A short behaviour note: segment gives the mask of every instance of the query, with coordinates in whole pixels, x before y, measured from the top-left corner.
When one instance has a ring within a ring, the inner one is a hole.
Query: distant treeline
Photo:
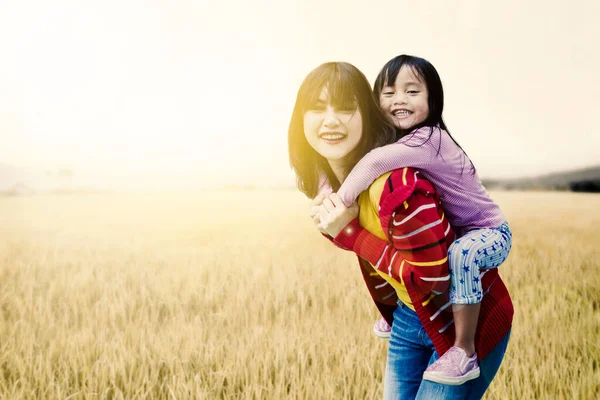
[[[528,182],[512,182],[508,181],[486,180],[482,181],[483,185],[488,189],[514,190],[531,191],[541,191],[545,190],[554,191],[568,191],[594,193],[600,193],[600,179],[596,180],[580,181],[575,182],[548,184],[550,183]]]
[[[595,180],[591,180],[575,182],[570,183],[569,187],[571,191],[578,192],[583,192],[600,193],[600,179]]]
[[[595,193],[600,193],[600,166],[596,166],[578,170],[549,174],[537,177],[516,179],[500,180],[483,180],[484,186],[489,189],[522,190],[552,190],[582,192]]]

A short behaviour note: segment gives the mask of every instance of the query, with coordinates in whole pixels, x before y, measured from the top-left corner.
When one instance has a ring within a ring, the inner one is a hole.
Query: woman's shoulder
[[[398,170],[396,170],[389,172],[385,173],[377,178],[369,187],[364,193],[368,195],[371,204],[379,205],[381,197],[386,184],[390,176]]]
[[[404,167],[385,173],[380,176],[372,183],[364,194],[368,193],[369,199],[371,203],[381,205],[388,200],[391,196],[405,199],[414,191],[417,181],[425,178],[419,178],[419,173],[416,169],[408,167]]]
[[[372,194],[370,188],[369,193],[375,203],[379,205],[379,209],[380,213],[391,213],[411,197],[414,192],[419,191],[429,195],[435,195],[435,190],[430,181],[423,177],[417,169],[408,167],[398,169],[383,175],[377,180],[378,184],[374,189]]]

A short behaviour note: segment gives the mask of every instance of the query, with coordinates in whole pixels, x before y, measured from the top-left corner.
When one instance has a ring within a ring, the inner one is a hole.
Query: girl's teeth
[[[403,110],[399,110],[401,111],[397,111],[393,113],[393,115],[398,116],[404,116],[409,115],[409,111]]]

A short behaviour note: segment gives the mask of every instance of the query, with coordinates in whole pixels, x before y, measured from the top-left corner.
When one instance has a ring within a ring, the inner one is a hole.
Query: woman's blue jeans
[[[504,356],[508,343],[510,332],[504,338],[480,363],[481,374],[479,378],[469,381],[462,385],[452,386],[440,384],[421,379],[427,367],[439,357],[429,337],[425,331],[416,313],[404,304],[400,302],[394,313],[394,317],[389,344],[384,384],[384,400],[401,399],[437,400],[480,399],[487,389],[499,368]]]

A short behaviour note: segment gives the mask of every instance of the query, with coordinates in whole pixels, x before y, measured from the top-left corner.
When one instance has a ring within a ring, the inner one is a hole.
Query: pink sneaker
[[[373,330],[375,335],[381,338],[389,338],[390,336],[391,331],[391,327],[384,318],[381,318],[374,323]]]
[[[468,357],[463,349],[453,346],[446,353],[427,368],[423,375],[423,379],[446,385],[460,385],[470,380],[480,377],[480,370],[477,359],[476,352],[472,357]]]

